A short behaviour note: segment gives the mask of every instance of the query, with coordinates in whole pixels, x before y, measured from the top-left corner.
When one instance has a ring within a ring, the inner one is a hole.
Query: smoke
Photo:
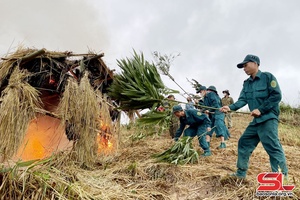
[[[79,1],[81,0],[53,0],[49,1],[45,0],[29,0],[25,1],[21,0],[1,0],[0,5],[0,17],[1,21],[0,26],[0,55],[4,55],[8,51],[13,51],[15,47],[21,45],[32,48],[44,48],[55,51],[72,51],[75,53],[83,53],[92,50],[98,52],[108,47],[109,46],[109,42],[106,25],[105,13],[105,7],[101,10],[97,10],[92,4],[91,0]]]

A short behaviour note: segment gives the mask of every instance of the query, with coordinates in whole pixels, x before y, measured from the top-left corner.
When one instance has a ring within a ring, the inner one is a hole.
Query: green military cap
[[[206,90],[206,87],[202,85],[202,87],[201,85],[198,89],[197,87],[196,93],[198,93],[202,91],[202,90]]]
[[[176,105],[174,106],[173,107],[173,113],[180,111],[184,110],[183,109],[180,105]]]
[[[244,61],[238,64],[237,67],[239,68],[243,68],[243,65],[249,62],[254,62],[258,64],[258,66],[260,65],[260,61],[259,57],[254,55],[248,54],[244,59]]]
[[[214,86],[210,86],[206,89],[212,91],[213,91],[217,93],[216,87]]]

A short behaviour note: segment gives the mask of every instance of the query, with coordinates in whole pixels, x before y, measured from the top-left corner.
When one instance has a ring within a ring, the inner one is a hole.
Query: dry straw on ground
[[[170,147],[174,143],[167,133],[163,135],[153,135],[140,140],[133,141],[130,136],[139,130],[134,127],[129,128],[125,127],[121,128],[122,142],[117,154],[98,157],[91,170],[82,169],[73,162],[62,159],[63,154],[57,156],[43,165],[38,165],[27,170],[28,174],[19,174],[18,178],[10,179],[9,186],[22,193],[21,187],[15,187],[22,184],[25,179],[26,181],[25,191],[32,195],[41,196],[47,184],[47,189],[45,193],[45,199],[57,198],[64,199],[99,199],[103,200],[120,199],[166,199],[170,200],[185,199],[193,200],[200,199],[216,199],[220,200],[243,199],[275,199],[270,197],[262,198],[258,198],[255,194],[258,184],[256,180],[257,174],[270,171],[269,159],[266,153],[260,144],[256,149],[250,159],[250,167],[246,181],[233,180],[228,178],[227,174],[234,172],[236,168],[237,148],[237,141],[247,124],[251,118],[244,115],[234,114],[233,120],[235,124],[231,132],[231,137],[227,144],[227,148],[224,150],[217,149],[220,141],[214,137],[211,143],[213,156],[202,159],[201,157],[198,164],[178,165],[158,162],[152,158],[152,154],[162,152]],[[289,144],[283,141],[283,147],[286,153],[289,169],[290,184],[295,185],[294,195],[291,199],[299,199],[300,195],[299,188],[300,186],[299,181],[300,174],[298,170],[300,156],[297,150],[299,146]],[[285,136],[281,124],[280,126],[280,139]],[[193,147],[198,148],[198,143],[195,139]],[[42,176],[44,185],[40,184],[40,176]],[[8,181],[7,176],[2,176],[2,180]],[[298,131],[299,127],[293,127]],[[3,189],[0,194],[3,196]],[[2,189],[5,188],[2,184]]]

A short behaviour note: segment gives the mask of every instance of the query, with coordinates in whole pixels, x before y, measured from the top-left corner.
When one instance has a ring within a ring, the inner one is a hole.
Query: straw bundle
[[[100,109],[99,123],[97,139],[98,141],[98,153],[101,155],[105,155],[110,154],[114,152],[118,149],[118,147],[120,139],[120,118],[119,116],[117,120],[112,120],[111,116],[111,112],[113,108],[109,99],[106,95],[99,92],[97,92],[97,97],[99,101]]]
[[[0,89],[6,80],[7,82],[6,78],[10,73],[11,75],[12,70],[14,67],[15,61],[10,61],[3,63],[0,68]]]
[[[97,119],[99,118],[100,114],[100,110],[99,105],[96,94],[94,90],[90,85],[88,77],[88,73],[85,73],[78,86],[77,82],[74,78],[69,78],[66,86],[65,91],[58,107],[58,111],[59,115],[62,120],[62,125],[66,127],[67,134],[69,138],[75,140],[74,147],[76,159],[80,164],[88,165],[94,162],[96,154],[97,144],[96,145],[97,128],[99,127]]]
[[[0,64],[0,84],[1,88],[3,86],[5,81],[8,81],[10,75],[15,67],[19,65],[22,60],[21,59],[22,57],[29,54],[29,55],[33,52],[35,51],[31,50],[25,50],[21,48],[18,48],[16,52],[15,52],[11,55],[5,58],[1,58],[6,61],[1,63]]]
[[[22,71],[17,68],[15,68],[11,75],[9,80],[8,85],[1,93],[0,116],[0,139],[1,143],[0,152],[3,153],[4,157],[9,157],[13,155],[17,150],[24,137],[29,121],[33,119],[35,115],[35,110],[41,107],[41,102],[39,96],[39,92],[25,81],[29,74],[24,70]]]

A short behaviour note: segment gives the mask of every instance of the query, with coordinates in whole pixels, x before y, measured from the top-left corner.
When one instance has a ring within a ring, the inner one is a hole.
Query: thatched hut
[[[1,59],[0,66],[0,139],[1,143],[0,150],[0,159],[5,160],[13,158],[26,160],[38,158],[42,158],[60,150],[71,149],[76,160],[82,163],[88,163],[93,161],[99,150],[99,144],[104,138],[104,145],[108,145],[108,139],[110,139],[113,131],[111,113],[113,107],[107,95],[107,90],[113,80],[113,71],[108,68],[102,59],[105,54],[97,54],[90,52],[86,54],[75,54],[71,52],[61,52],[47,51],[45,48],[40,50],[19,48],[17,51]]]

